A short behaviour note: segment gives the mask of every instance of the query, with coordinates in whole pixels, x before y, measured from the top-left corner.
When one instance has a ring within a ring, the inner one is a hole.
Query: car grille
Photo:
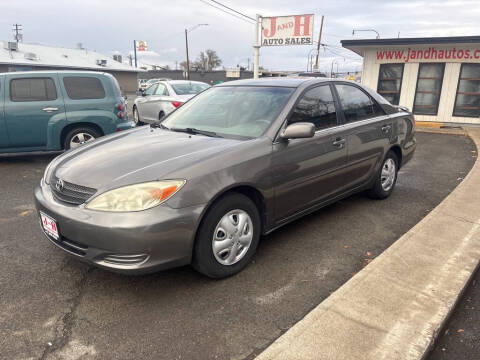
[[[83,203],[96,193],[96,189],[74,184],[64,181],[63,182],[63,187],[57,188],[58,177],[52,176],[50,182],[50,186],[53,194],[55,198],[59,201],[75,205],[79,205]]]

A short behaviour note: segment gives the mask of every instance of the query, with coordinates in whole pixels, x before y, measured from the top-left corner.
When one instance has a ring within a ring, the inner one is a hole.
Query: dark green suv
[[[121,94],[119,86],[115,78],[106,73],[81,71],[36,71],[32,72],[17,72],[0,74],[0,153],[67,150],[104,135],[133,127],[134,123],[128,120],[125,101]]]

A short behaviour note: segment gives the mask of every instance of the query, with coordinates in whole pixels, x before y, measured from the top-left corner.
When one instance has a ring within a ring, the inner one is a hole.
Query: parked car
[[[133,127],[133,123],[128,121],[125,102],[116,79],[110,74],[95,72],[73,71],[34,71],[30,72],[13,72],[0,74],[0,109],[4,109],[0,113],[0,153],[10,153],[34,151],[53,151],[73,148],[106,134]]]
[[[115,271],[130,273],[150,272],[191,263],[199,272],[217,278],[233,275],[243,269],[250,261],[256,250],[261,234],[267,234],[300,217],[354,193],[366,190],[372,198],[383,199],[391,194],[396,183],[398,170],[412,158],[416,145],[414,134],[414,119],[411,113],[396,108],[375,92],[352,82],[323,79],[278,78],[229,82],[209,89],[192,99],[158,124],[140,127],[101,139],[58,157],[49,164],[40,183],[35,189],[35,199],[44,233],[55,245],[89,263]]]
[[[139,80],[139,90],[142,91],[146,90],[147,88],[156,83],[160,81],[168,81],[172,79],[166,78],[154,78],[149,80],[143,79]]]
[[[163,81],[155,83],[145,90],[142,95],[135,99],[133,107],[133,114],[134,122],[138,125],[146,123],[153,123],[167,115],[191,98],[211,86],[202,82],[182,80],[173,80],[171,81]]]

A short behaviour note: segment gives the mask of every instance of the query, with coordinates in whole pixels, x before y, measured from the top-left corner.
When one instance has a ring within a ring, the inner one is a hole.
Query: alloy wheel
[[[388,192],[393,186],[395,181],[396,173],[396,166],[395,161],[391,158],[387,158],[389,159],[386,159],[383,165],[381,173],[381,183],[382,189],[386,192]]]
[[[76,134],[71,138],[70,143],[70,148],[75,148],[87,142],[92,141],[96,138],[92,135],[88,133],[83,132],[79,132],[81,133]]]

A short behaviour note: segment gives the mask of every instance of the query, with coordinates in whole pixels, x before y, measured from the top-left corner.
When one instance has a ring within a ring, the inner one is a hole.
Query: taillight
[[[412,115],[413,125],[414,129],[416,126],[416,120],[414,116],[415,115]]]
[[[117,108],[119,111],[123,111],[124,108],[122,104],[117,104]]]
[[[125,118],[124,117],[124,113],[120,111],[118,114],[118,117],[121,119]]]
[[[172,101],[171,104],[176,108],[180,107],[183,103],[178,101]]]

